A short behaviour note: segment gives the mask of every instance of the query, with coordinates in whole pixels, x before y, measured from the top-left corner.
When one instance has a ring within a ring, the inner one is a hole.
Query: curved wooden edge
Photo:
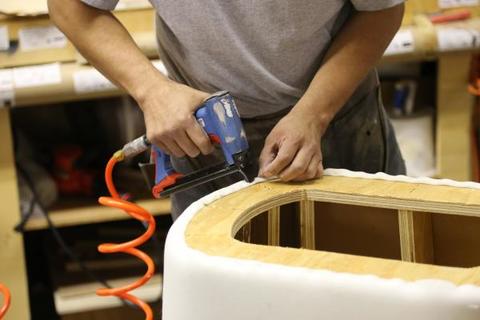
[[[247,222],[257,215],[274,207],[293,202],[306,200],[358,205],[363,206],[455,215],[460,215],[480,217],[480,190],[450,187],[345,177],[325,177],[315,181],[299,184],[287,184],[276,182],[267,182],[253,185],[224,197],[204,207],[190,221],[185,232],[185,239],[188,246],[210,255],[252,260],[295,267],[303,267],[313,269],[325,269],[336,272],[364,275],[373,275],[389,279],[395,278],[411,281],[430,279],[442,279],[458,285],[467,284],[480,285],[480,268],[454,268],[343,254],[329,252],[266,246],[249,244],[238,241],[233,238],[237,231]]]

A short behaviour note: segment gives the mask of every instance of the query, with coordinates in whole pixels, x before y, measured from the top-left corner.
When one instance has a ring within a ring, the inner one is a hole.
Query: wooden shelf
[[[14,93],[14,101],[11,101],[12,106],[18,107],[42,105],[75,101],[81,101],[89,99],[94,99],[126,95],[125,91],[121,90],[113,85],[94,68],[86,65],[80,65],[74,62],[67,62],[69,63],[45,64],[33,67],[38,69],[34,72],[40,73],[49,72],[54,75],[58,74],[61,81],[54,83],[43,85],[20,88],[15,88]],[[163,64],[160,60],[151,60],[152,64],[161,72],[167,74]],[[80,92],[76,86],[80,82],[89,83],[89,87]],[[15,69],[27,73],[32,72],[32,66]],[[0,69],[12,75],[13,76],[14,68],[8,68],[6,69]]]
[[[95,290],[103,286],[98,283],[87,283],[78,285],[66,287],[62,287],[55,291],[54,296],[56,310],[61,315],[110,308],[121,306],[122,304],[118,298],[112,297],[100,297],[95,294]],[[158,274],[152,277],[148,283],[132,292],[132,294],[149,303],[156,301],[161,298],[162,292],[162,276]],[[139,277],[130,278],[108,281],[108,283],[114,287],[120,287],[138,280]]]
[[[0,51],[0,68],[24,66],[56,62],[81,62],[84,60],[71,43],[67,39],[64,44],[57,47],[46,47],[28,51],[12,45],[9,51]],[[155,30],[154,26],[155,10],[151,7],[147,7],[120,11],[115,11],[114,14],[133,37],[138,44],[148,56],[157,57]],[[37,28],[53,27],[54,23],[49,19],[48,15],[44,14],[35,16],[21,17],[9,15],[8,16],[0,14],[0,26],[7,26],[9,38],[11,42],[19,42],[20,34],[22,30],[31,30]],[[41,1],[46,8],[46,1]],[[2,8],[3,2],[0,6],[0,12]],[[25,1],[18,1],[19,4]]]
[[[113,221],[130,219],[130,216],[120,210],[114,208],[104,207],[95,202],[89,202],[74,200],[70,200],[61,203],[53,209],[49,211],[50,217],[53,223],[57,227],[65,227]],[[143,207],[155,216],[170,214],[170,199],[150,199],[148,200],[142,200],[135,202],[139,205]],[[25,231],[39,230],[48,228],[47,220],[43,217],[34,216],[28,221],[25,227]]]

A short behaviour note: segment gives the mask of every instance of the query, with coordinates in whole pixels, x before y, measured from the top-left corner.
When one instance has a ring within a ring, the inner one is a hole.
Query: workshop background
[[[114,287],[131,282],[142,275],[145,267],[142,262],[124,255],[104,255],[97,253],[96,246],[101,242],[123,241],[134,238],[144,231],[144,226],[130,219],[124,212],[98,205],[96,198],[107,193],[103,180],[104,166],[111,154],[125,143],[144,133],[143,115],[134,102],[87,63],[49,19],[45,0],[12,1],[0,0],[0,233],[0,281],[10,288],[14,302],[6,319],[53,319],[76,320],[103,319],[141,319],[143,314],[115,298],[99,298],[94,292],[106,281]],[[480,77],[480,0],[408,0],[402,28],[393,40],[379,66],[384,103],[392,119],[407,166],[408,175],[480,181],[479,159],[480,137]],[[154,258],[158,272],[149,283],[136,291],[141,298],[153,305],[156,315],[161,313],[163,244],[171,222],[169,199],[153,199],[136,164],[147,160],[145,154],[119,165],[115,173],[116,186],[128,199],[136,201],[155,215],[158,224],[156,236],[141,248]],[[130,32],[140,47],[158,69],[165,73],[163,65],[158,59],[154,31],[154,12],[147,0],[122,0],[114,13]]]

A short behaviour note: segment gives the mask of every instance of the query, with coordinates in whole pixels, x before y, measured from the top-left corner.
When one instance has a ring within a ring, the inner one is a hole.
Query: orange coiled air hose
[[[148,282],[153,275],[155,270],[154,262],[148,255],[135,248],[146,242],[155,233],[155,221],[152,215],[143,208],[133,203],[121,199],[113,183],[112,174],[115,164],[119,161],[123,160],[123,152],[117,152],[108,162],[105,172],[105,178],[108,189],[112,197],[100,197],[98,202],[102,205],[117,208],[123,210],[132,217],[142,222],[148,222],[148,227],[145,233],[133,240],[119,244],[114,244],[108,243],[99,245],[98,250],[103,253],[126,253],[135,256],[144,261],[147,266],[147,270],[143,277],[131,284],[118,288],[103,288],[96,291],[97,295],[104,296],[116,296],[129,301],[138,306],[144,311],[147,320],[153,320],[153,314],[150,306],[136,297],[128,293],[128,292],[141,286]]]
[[[0,312],[0,319],[4,319],[3,318],[7,311],[10,305],[11,298],[10,296],[10,292],[7,287],[1,284],[0,285],[0,292],[2,293],[4,301],[4,305],[1,307]]]

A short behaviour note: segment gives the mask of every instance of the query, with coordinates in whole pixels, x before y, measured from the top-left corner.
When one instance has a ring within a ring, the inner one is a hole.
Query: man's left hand
[[[267,178],[277,176],[283,181],[302,181],[317,178],[322,176],[323,170],[321,146],[321,138],[326,128],[317,121],[314,116],[307,114],[300,110],[294,108],[290,113],[280,120],[267,137],[259,159],[259,165],[260,167],[259,176]]]

